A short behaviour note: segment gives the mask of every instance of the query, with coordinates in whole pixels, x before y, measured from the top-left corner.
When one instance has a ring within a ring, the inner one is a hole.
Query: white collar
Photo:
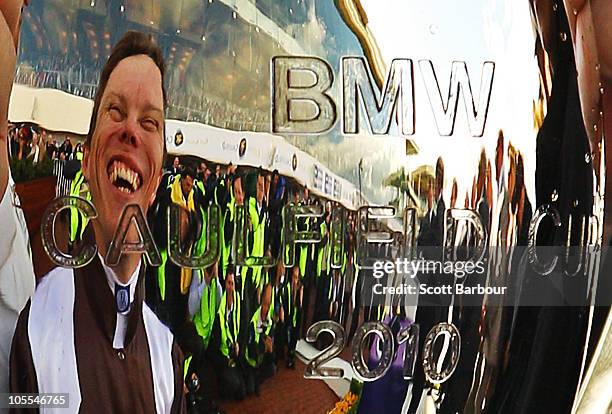
[[[258,332],[262,333],[263,332],[265,327],[267,327],[271,324],[271,320],[268,317],[268,315],[265,315],[265,319],[263,314],[260,309],[259,321],[258,319],[257,324],[257,328]]]
[[[130,304],[132,304],[134,300],[136,287],[138,280],[141,264],[140,260],[136,268],[129,279],[128,283],[124,283],[120,281],[114,271],[109,267],[105,263],[99,252],[98,254],[99,258],[105,273],[108,284],[111,291],[114,296],[115,292],[115,283],[119,285],[124,287],[129,285],[130,297]],[[129,309],[128,311],[125,313],[129,313]]]
[[[266,315],[264,315],[260,308],[260,313],[258,322],[258,326],[262,326],[265,322],[266,324],[270,322],[269,314]],[[268,312],[269,313],[269,309]]]

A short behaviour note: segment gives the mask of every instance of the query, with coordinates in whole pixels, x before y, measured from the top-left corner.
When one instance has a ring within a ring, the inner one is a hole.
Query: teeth
[[[110,170],[109,179],[114,185],[119,177],[131,184],[131,190],[126,188],[119,188],[122,192],[130,193],[139,189],[140,183],[140,178],[137,172],[136,172],[121,162],[116,160],[112,165]]]

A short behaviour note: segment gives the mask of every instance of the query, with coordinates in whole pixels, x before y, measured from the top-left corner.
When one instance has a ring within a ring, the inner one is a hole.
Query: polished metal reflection
[[[359,109],[362,101],[365,109],[365,116],[368,126],[367,130],[374,134],[390,134],[392,120],[394,122],[393,110],[396,110],[400,130],[403,135],[412,135],[414,131],[414,120],[415,116],[413,82],[413,62],[408,59],[396,59],[391,64],[388,77],[379,97],[376,84],[369,70],[369,66],[364,58],[346,57],[342,59],[343,103],[343,133],[348,134],[357,134],[361,129],[358,122],[361,118]]]
[[[125,207],[122,212],[116,229],[106,254],[105,261],[108,266],[116,266],[119,262],[121,255],[126,254],[145,254],[149,263],[153,266],[160,266],[162,262],[160,253],[154,241],[151,231],[140,206],[136,204],[130,204]],[[138,236],[138,241],[132,241],[128,240],[128,235],[132,227]]]
[[[367,322],[359,328],[353,340],[352,349],[352,357],[351,361],[357,376],[360,380],[367,382],[378,380],[388,371],[394,358],[395,344],[393,336],[388,326],[380,322]],[[380,346],[382,355],[376,366],[370,369],[364,359],[363,353],[364,345],[370,335],[374,335],[378,338],[374,339],[383,343]]]
[[[482,0],[473,2],[398,0],[341,0],[334,2],[301,1],[288,3],[268,1],[160,2],[129,2],[124,12],[109,10],[117,2],[33,2],[25,11],[17,83],[57,89],[92,99],[99,70],[111,45],[128,27],[152,32],[162,47],[168,63],[169,118],[199,122],[228,131],[275,132],[316,159],[314,177],[322,164],[359,187],[358,205],[393,206],[393,217],[365,218],[360,214],[357,224],[373,234],[360,241],[393,244],[397,228],[405,228],[403,257],[417,256],[419,246],[449,247],[458,252],[479,250],[485,239],[486,286],[520,284],[559,271],[563,260],[547,261],[538,255],[536,246],[571,246],[600,247],[610,242],[611,203],[606,203],[606,161],[612,148],[603,140],[612,118],[612,40],[608,31],[611,3],[604,0]],[[581,387],[599,328],[588,306],[565,308],[496,306],[492,297],[483,296],[479,307],[465,307],[459,298],[444,306],[380,307],[368,313],[381,322],[388,313],[408,315],[419,325],[421,344],[431,328],[442,322],[454,325],[462,341],[456,368],[440,382],[432,361],[426,374],[417,363],[404,399],[407,413],[421,412],[435,394],[438,413],[570,411],[577,388]],[[589,257],[582,268],[587,278],[567,277],[566,289],[583,288],[586,304],[598,293],[600,257]],[[451,234],[445,237],[446,211],[472,211],[483,227],[454,222]],[[357,253],[362,275],[368,275],[368,248],[362,246]],[[292,109],[289,104],[291,96],[312,101]],[[291,69],[305,68],[307,73],[290,77]],[[426,353],[417,345],[417,362]],[[359,66],[343,72],[343,63]],[[359,128],[359,120],[369,122],[369,128]],[[289,95],[269,96],[276,89]]]
[[[310,326],[306,335],[306,341],[311,343],[315,342],[320,335],[324,333],[329,333],[332,337],[332,343],[308,363],[304,376],[306,378],[342,378],[344,372],[342,368],[330,367],[323,366],[324,364],[340,354],[344,348],[345,344],[345,335],[343,327],[335,321],[319,321]]]
[[[208,213],[209,218],[206,222],[206,227],[200,230],[206,234],[205,238],[206,242],[205,250],[198,255],[191,248],[187,249],[182,248],[184,238],[183,234],[185,230],[185,211],[175,204],[171,204],[167,216],[167,223],[168,229],[167,233],[170,259],[178,266],[193,269],[200,269],[209,267],[218,260],[220,253],[220,242],[219,238],[220,230],[220,210],[218,206],[214,205],[209,206]]]
[[[538,274],[543,275],[548,275],[555,269],[558,259],[557,257],[553,257],[548,264],[542,264],[539,260],[537,254],[537,234],[541,221],[547,216],[551,217],[552,220],[555,227],[561,227],[561,220],[558,211],[554,208],[547,204],[539,207],[535,212],[534,217],[530,224],[529,231],[529,260],[532,265]]]
[[[61,212],[70,209],[77,209],[82,213],[90,220],[98,216],[93,204],[89,201],[79,197],[65,196],[54,199],[52,203],[48,205],[43,215],[43,219],[41,222],[41,237],[43,248],[52,262],[59,266],[74,268],[83,267],[90,263],[97,253],[97,247],[93,244],[86,244],[78,251],[76,255],[71,255],[61,251],[57,244],[56,231],[56,222]]]
[[[346,211],[342,209],[332,209],[331,216],[331,265],[332,269],[342,269],[343,259],[347,248],[344,244],[347,224],[346,225],[347,218]]]
[[[303,218],[320,218],[324,214],[322,206],[310,205],[299,205],[291,202],[285,209],[283,213],[284,219],[284,228],[288,230],[285,232],[286,252],[284,256],[284,265],[291,268],[294,264],[295,253],[298,243],[318,243],[321,239],[321,233],[314,229],[306,230],[298,230],[298,219]]]
[[[336,107],[328,92],[332,85],[333,77],[332,68],[323,59],[308,57],[275,57],[272,63],[273,83],[272,106],[273,115],[272,132],[281,133],[290,133],[296,131],[304,133],[321,133],[331,129],[336,119]],[[307,110],[298,111],[293,107],[300,103],[309,102],[317,107],[313,115],[303,115]],[[295,80],[300,72],[308,72],[314,77],[314,81],[309,84],[303,85]],[[295,114],[302,111],[301,115]]]
[[[467,209],[463,209],[451,208],[446,211],[446,220],[444,241],[447,252],[445,257],[451,260],[458,260],[457,253],[457,244],[460,244],[462,236],[459,231],[460,224],[469,224],[475,231],[473,243],[475,243],[473,255],[467,259],[474,261],[481,261],[486,253],[485,248],[487,241],[487,234],[480,217],[477,212]]]
[[[423,367],[427,380],[434,384],[439,384],[449,380],[457,367],[460,356],[461,348],[461,338],[458,330],[453,324],[445,323],[440,323],[430,330],[425,338],[423,353]],[[434,350],[435,343],[442,336],[444,343],[439,355]]]
[[[415,324],[411,324],[408,329],[401,330],[398,334],[397,339],[398,346],[405,342],[406,342],[403,371],[403,377],[407,380],[411,380],[414,378],[419,344],[419,326]]]
[[[484,62],[482,66],[482,72],[478,103],[476,104],[470,80],[465,62],[453,62],[450,77],[448,99],[443,99],[432,62],[428,60],[420,60],[419,65],[428,96],[435,118],[439,135],[448,136],[453,135],[455,124],[460,91],[462,94],[469,127],[470,134],[475,137],[481,137],[484,132],[492,90],[495,64],[491,62]]]

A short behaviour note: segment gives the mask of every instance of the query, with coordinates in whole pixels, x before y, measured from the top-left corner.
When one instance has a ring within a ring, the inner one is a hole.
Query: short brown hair
[[[161,49],[155,44],[151,36],[140,32],[132,31],[127,31],[113,48],[109,57],[103,68],[94,100],[94,104],[90,124],[89,131],[86,138],[86,146],[90,146],[92,137],[96,127],[97,117],[98,112],[105,89],[111,74],[120,61],[128,57],[138,55],[145,55],[151,58],[160,71],[162,83],[163,104],[165,109],[167,101],[164,83],[165,65]],[[166,154],[165,136],[162,136],[164,143],[164,159]],[[165,120],[163,126],[163,132],[165,135]]]

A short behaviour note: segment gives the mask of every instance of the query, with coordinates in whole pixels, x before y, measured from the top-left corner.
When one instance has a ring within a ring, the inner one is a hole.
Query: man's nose
[[[121,135],[121,140],[125,143],[132,146],[136,147],[140,146],[141,142],[138,119],[132,116],[128,116],[125,121],[124,129]]]

